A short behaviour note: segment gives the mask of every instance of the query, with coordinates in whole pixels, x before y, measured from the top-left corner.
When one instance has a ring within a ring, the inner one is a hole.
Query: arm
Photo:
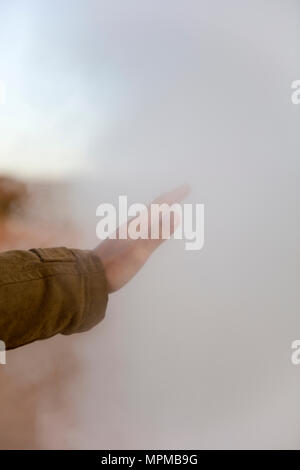
[[[129,281],[145,263],[153,251],[162,243],[162,239],[155,240],[147,239],[129,240],[107,239],[92,251],[63,248],[34,249],[27,251],[11,251],[0,254],[0,339],[6,343],[7,349],[12,349],[42,339],[48,338],[59,333],[68,334],[87,331],[103,319],[108,301],[108,294],[119,289]],[[189,190],[185,186],[158,199],[154,202],[172,204],[181,200]]]
[[[0,339],[6,343],[7,349],[12,349],[37,340],[48,338],[58,333],[69,334],[88,330],[102,320],[104,316],[108,298],[107,284],[103,267],[100,260],[93,252],[78,250],[73,250],[62,247],[60,248],[38,249],[26,251],[11,251],[0,254]]]

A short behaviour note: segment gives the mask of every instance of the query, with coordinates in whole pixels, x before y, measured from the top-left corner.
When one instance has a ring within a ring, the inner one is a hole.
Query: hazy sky
[[[254,130],[239,122],[248,107],[250,116],[268,95],[278,93],[289,95],[290,81],[297,78],[296,49],[299,27],[299,7],[296,1],[285,2],[284,7],[280,1],[251,2],[193,1],[113,1],[79,0],[72,1],[0,0],[0,79],[7,83],[7,104],[0,109],[0,170],[33,176],[66,176],[83,171],[92,174],[96,168],[101,177],[117,177],[116,168],[124,176],[131,172],[144,173],[166,171],[193,173],[190,168],[210,152],[215,159],[220,150],[215,144],[215,138],[228,140],[241,129],[249,136]],[[286,83],[280,82],[282,73],[286,74]]]

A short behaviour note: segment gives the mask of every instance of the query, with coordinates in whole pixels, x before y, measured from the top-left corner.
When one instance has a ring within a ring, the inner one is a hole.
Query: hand
[[[132,279],[145,263],[154,250],[165,240],[161,237],[158,239],[144,239],[140,238],[136,240],[130,239],[123,240],[124,239],[112,239],[108,238],[102,242],[95,248],[94,252],[101,259],[105,272],[108,285],[108,289],[109,293],[119,290],[123,286]],[[166,204],[170,205],[181,202],[186,197],[189,192],[189,187],[184,185],[168,193],[164,194],[152,202],[152,204]],[[171,218],[171,222],[170,233],[173,234],[180,221],[174,221],[174,218]],[[160,218],[160,235],[162,232],[162,218]],[[150,219],[150,205],[147,212]],[[131,222],[132,218],[127,225]]]

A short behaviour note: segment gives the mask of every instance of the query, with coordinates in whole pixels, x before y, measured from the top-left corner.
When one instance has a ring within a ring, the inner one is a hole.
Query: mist
[[[299,370],[291,364],[291,342],[300,335],[299,296],[299,118],[300,106],[291,104],[291,84],[299,75],[300,8],[297,1],[151,1],[0,1],[0,77],[7,85],[7,102],[0,110],[0,171],[31,181],[68,182],[66,214],[76,228],[71,236],[56,236],[54,241],[89,249],[96,245],[96,209],[101,202],[116,204],[119,196],[126,193],[130,203],[148,203],[159,194],[187,181],[193,189],[186,203],[205,203],[205,245],[201,251],[185,251],[183,240],[172,240],[160,247],[137,277],[119,292],[111,295],[105,320],[91,332],[70,338],[60,337],[10,352],[11,374],[30,387],[51,375],[51,387],[41,388],[34,420],[38,447],[129,449],[149,448],[299,448]],[[52,369],[45,372],[42,359],[32,359],[38,349],[46,357],[49,347],[63,379],[58,391]],[[62,396],[58,414],[55,397]]]

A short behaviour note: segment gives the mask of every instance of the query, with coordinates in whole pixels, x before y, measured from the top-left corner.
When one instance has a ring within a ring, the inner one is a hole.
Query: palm
[[[136,240],[128,239],[106,239],[97,246],[94,251],[101,260],[104,268],[108,284],[108,288],[109,292],[117,291],[133,278],[135,274],[139,271],[153,252],[164,240],[160,237],[159,239],[144,239],[140,238]],[[179,202],[183,200],[189,192],[189,188],[185,185],[178,188],[157,198],[153,203],[158,204],[166,204],[171,205]],[[170,232],[173,233],[177,224],[173,221]],[[148,216],[150,214],[148,208]]]

